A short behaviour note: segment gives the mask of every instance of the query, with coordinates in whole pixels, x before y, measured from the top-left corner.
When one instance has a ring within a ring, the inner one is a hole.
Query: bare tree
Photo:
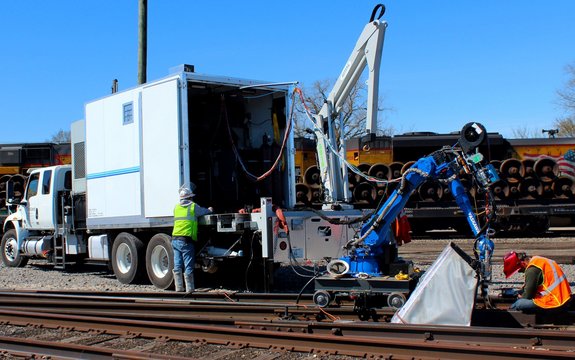
[[[540,137],[542,136],[536,132],[538,131],[534,129],[530,129],[526,127],[520,127],[522,128],[512,129],[513,137],[518,139],[531,138],[535,138]]]
[[[367,111],[367,97],[366,99],[367,87],[364,81],[358,81],[352,88],[349,96],[345,101],[341,113],[343,125],[343,132],[338,127],[336,130],[338,135],[341,133],[345,139],[365,135]],[[323,80],[314,82],[310,88],[304,89],[305,101],[310,110],[313,114],[317,114],[321,109],[333,86],[333,80]],[[296,137],[309,137],[310,133],[306,130],[313,128],[313,124],[310,124],[303,107],[299,103],[296,108],[294,127]],[[394,131],[392,126],[383,127],[383,120],[378,119],[378,135],[391,135]],[[378,114],[380,115],[386,109],[381,106],[383,100],[379,99]]]
[[[558,131],[558,136],[561,137],[575,137],[575,121],[573,116],[564,118],[560,119],[557,119],[554,124],[555,127]]]
[[[565,116],[561,118],[556,119],[554,123],[554,127],[559,130],[558,136],[565,137],[575,137],[575,63],[566,66],[565,70],[569,77],[563,89],[557,91],[559,105],[565,110]]]
[[[56,134],[52,135],[52,136],[49,141],[55,143],[62,143],[71,142],[71,132],[60,129]]]

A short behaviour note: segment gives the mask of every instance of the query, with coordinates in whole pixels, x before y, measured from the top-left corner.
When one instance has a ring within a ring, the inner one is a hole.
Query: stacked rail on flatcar
[[[506,139],[499,133],[489,133],[488,141],[478,149],[498,171],[501,179],[492,189],[497,200],[498,222],[493,226],[498,231],[517,234],[543,234],[551,227],[575,226],[575,138],[552,138]],[[443,146],[452,145],[457,141],[459,133],[439,134],[428,132],[414,132],[391,137],[383,136],[370,141],[357,138],[348,140],[346,146],[347,161],[369,176],[387,180],[396,179],[418,159]],[[466,223],[447,187],[443,184],[435,181],[430,181],[421,186],[411,197],[406,209],[414,233],[424,233],[431,230],[455,230],[464,235],[469,235]],[[315,145],[313,140],[299,137],[296,141],[296,194],[299,206],[320,207],[322,194],[319,177],[319,171],[315,161]],[[370,181],[349,171],[349,186],[354,207],[373,208],[393,191],[396,183],[392,181],[387,184]],[[471,198],[480,210],[484,200],[471,182],[464,182]]]

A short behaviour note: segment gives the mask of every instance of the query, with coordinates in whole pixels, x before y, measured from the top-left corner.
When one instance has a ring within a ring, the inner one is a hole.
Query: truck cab
[[[17,266],[23,266],[29,258],[39,257],[51,259],[57,266],[57,261],[64,261],[58,253],[62,253],[63,246],[67,247],[67,252],[76,255],[83,252],[78,247],[77,239],[72,236],[68,242],[70,227],[69,195],[72,187],[72,170],[70,165],[60,165],[43,168],[31,169],[24,193],[20,200],[16,200],[12,193],[12,186],[8,185],[7,190],[8,204],[17,205],[16,211],[8,216],[4,224],[4,236],[2,242],[2,255],[4,262]]]
[[[59,194],[63,191],[71,191],[71,166],[55,166],[44,168],[31,170],[23,198],[19,204],[17,212],[23,220],[23,228],[32,231],[54,231],[56,228],[58,212],[58,202]]]

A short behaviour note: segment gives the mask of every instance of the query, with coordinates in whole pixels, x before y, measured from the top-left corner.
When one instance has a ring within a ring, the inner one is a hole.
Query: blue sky
[[[469,121],[480,121],[490,130],[511,137],[515,128],[538,132],[551,127],[555,119],[563,114],[556,102],[556,92],[568,81],[564,66],[575,61],[575,29],[573,25],[575,1],[561,0],[542,3],[533,1],[423,1],[393,0],[385,2],[387,10],[384,18],[388,23],[381,70],[381,91],[387,111],[383,120],[399,133],[410,131],[433,131],[441,133],[456,131]],[[137,36],[138,0],[3,1],[0,5],[0,143],[39,142],[47,140],[60,129],[68,130],[71,122],[83,118],[84,103],[109,94],[113,79],[118,79],[120,91],[137,84]],[[310,85],[314,80],[336,79],[377,1],[350,1],[226,1],[148,0],[148,81],[165,76],[171,67],[184,63],[194,64],[199,73],[276,81],[298,81]]]

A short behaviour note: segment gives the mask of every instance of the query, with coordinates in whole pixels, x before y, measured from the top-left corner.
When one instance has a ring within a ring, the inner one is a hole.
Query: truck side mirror
[[[6,182],[6,204],[9,205],[15,205],[26,204],[26,201],[22,200],[15,199],[14,190],[14,183],[11,179]]]
[[[14,202],[14,183],[10,180],[9,179],[6,183],[6,200],[8,205],[12,205]]]

